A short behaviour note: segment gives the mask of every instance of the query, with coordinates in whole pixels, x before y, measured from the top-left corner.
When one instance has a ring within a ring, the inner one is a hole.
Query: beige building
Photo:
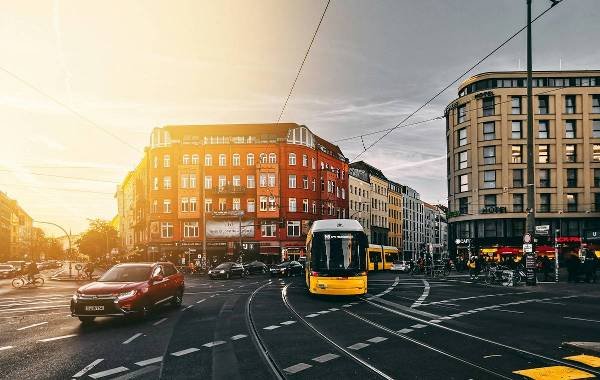
[[[468,244],[481,248],[493,246],[519,246],[524,231],[526,212],[526,188],[528,181],[526,174],[527,105],[525,72],[491,72],[477,75],[463,82],[459,89],[459,98],[453,101],[446,109],[450,241],[452,250]],[[572,243],[580,242],[587,231],[600,228],[600,71],[566,71],[554,72],[541,71],[533,73],[533,83],[535,192],[536,196],[535,212],[537,225],[547,225],[552,232],[560,228],[562,237],[570,237]]]
[[[363,227],[364,231],[369,237],[371,236],[370,223],[370,213],[371,205],[370,196],[371,186],[368,172],[364,170],[353,168],[349,168],[349,218],[357,220]]]
[[[403,218],[402,185],[389,180],[388,187],[388,219],[389,225],[388,244],[397,247],[401,252],[403,247],[402,234]]]
[[[389,230],[388,217],[388,180],[380,170],[362,161],[350,164],[350,168],[356,170],[361,170],[368,173],[370,186],[369,194],[370,208],[369,216],[370,220],[369,222],[370,228],[369,242],[373,244],[388,245],[388,234]]]

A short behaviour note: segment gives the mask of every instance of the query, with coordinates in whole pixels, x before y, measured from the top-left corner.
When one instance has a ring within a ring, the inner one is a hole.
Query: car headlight
[[[133,296],[136,295],[137,291],[135,290],[130,290],[132,291],[123,292],[118,294],[117,298],[120,300],[128,298]]]
[[[79,295],[77,293],[72,296],[72,301],[76,303],[78,302]]]
[[[280,272],[284,272],[286,270],[284,269],[280,269]]]
[[[220,270],[220,273],[223,274],[225,273],[225,270]]]

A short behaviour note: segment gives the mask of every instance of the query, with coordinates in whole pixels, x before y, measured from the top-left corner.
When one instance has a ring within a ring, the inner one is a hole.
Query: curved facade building
[[[445,112],[446,118],[449,221],[449,240],[451,253],[465,253],[469,250],[490,253],[497,251],[516,249],[521,245],[525,226],[527,173],[526,164],[527,113],[526,72],[488,72],[471,77],[460,85],[458,98],[449,104]],[[576,250],[589,239],[588,243],[593,244],[593,232],[600,230],[600,71],[574,71],[544,72],[540,71],[533,74],[534,148],[534,173],[536,226],[548,226],[548,237],[538,236],[538,247],[550,250],[555,243],[553,235],[560,230],[557,242],[562,252]]]

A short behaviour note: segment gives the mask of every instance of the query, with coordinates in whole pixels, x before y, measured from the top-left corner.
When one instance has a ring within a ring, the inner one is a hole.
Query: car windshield
[[[219,265],[214,269],[220,269],[218,270],[225,269],[229,269],[231,267],[232,263],[223,263]]]
[[[151,266],[118,266],[112,268],[103,275],[98,281],[101,282],[140,282],[148,280],[150,276],[151,270]]]

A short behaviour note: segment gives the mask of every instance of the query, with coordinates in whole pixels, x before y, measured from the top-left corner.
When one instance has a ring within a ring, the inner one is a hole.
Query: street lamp
[[[60,229],[64,232],[67,237],[68,241],[68,255],[72,260],[72,244],[71,240],[70,235],[63,227],[57,224],[50,222],[35,220],[33,220],[34,223],[45,224],[54,226]],[[69,260],[69,277],[72,277],[72,264]]]

